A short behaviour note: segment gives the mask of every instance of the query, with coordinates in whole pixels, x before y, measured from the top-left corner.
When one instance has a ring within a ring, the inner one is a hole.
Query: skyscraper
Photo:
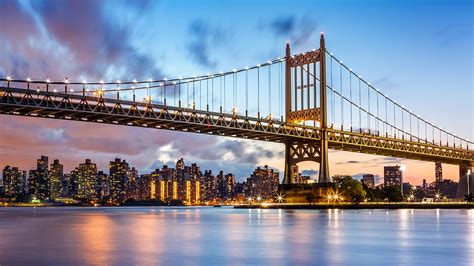
[[[399,165],[395,165],[397,166],[385,166],[384,169],[384,186],[387,187],[392,186],[397,188],[400,189],[400,190],[403,195],[403,190],[402,186],[403,182],[403,176],[401,168]]]
[[[205,201],[206,200],[213,200],[216,196],[216,179],[211,170],[205,170],[205,171],[201,178],[201,199]]]
[[[118,204],[126,200],[126,194],[128,179],[129,170],[129,165],[124,159],[123,161],[119,158],[115,158],[115,160],[109,163],[109,186],[110,198],[113,204]]]
[[[50,188],[48,164],[48,157],[42,155],[40,159],[37,160],[37,170],[30,170],[29,174],[29,178],[28,187],[29,187],[28,192],[38,199],[41,200],[45,200],[49,199],[50,195]]]
[[[437,182],[441,182],[443,180],[442,165],[441,163],[437,162],[435,164],[435,181]]]
[[[84,199],[90,199],[97,198],[97,190],[98,184],[97,171],[97,167],[95,163],[92,163],[90,159],[86,159],[85,162],[79,165],[77,175],[78,190],[77,197]]]
[[[59,163],[59,159],[55,159],[51,165],[50,174],[50,185],[49,189],[50,197],[53,199],[57,198],[62,195],[62,191],[63,175],[63,165]]]
[[[15,199],[21,194],[24,192],[24,184],[26,173],[25,171],[21,171],[18,167],[11,167],[7,165],[3,170],[3,181],[4,191],[5,197],[10,199],[11,200]]]

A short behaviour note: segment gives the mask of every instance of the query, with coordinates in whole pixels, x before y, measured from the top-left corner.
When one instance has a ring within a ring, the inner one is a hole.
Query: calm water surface
[[[261,265],[474,265],[474,210],[271,210],[216,208],[176,208],[144,207],[140,208],[0,208],[0,265],[28,264],[33,265],[105,265],[129,264],[152,265],[156,264],[177,265],[253,264]]]

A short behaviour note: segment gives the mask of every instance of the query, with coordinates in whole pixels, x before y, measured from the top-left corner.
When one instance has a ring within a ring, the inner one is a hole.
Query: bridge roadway
[[[279,121],[211,111],[129,101],[54,92],[38,91],[16,88],[0,87],[0,114],[17,115],[44,118],[144,127],[241,138],[283,143],[301,143],[310,144],[320,139],[321,129],[317,127],[294,124],[289,124]],[[331,129],[327,130],[330,149],[411,159],[460,165],[474,166],[474,151],[464,148],[443,146],[430,143],[412,141],[346,131]]]

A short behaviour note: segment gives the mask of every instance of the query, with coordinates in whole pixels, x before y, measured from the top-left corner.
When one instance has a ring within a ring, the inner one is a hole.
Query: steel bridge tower
[[[328,154],[327,96],[326,79],[326,53],[324,35],[325,34],[321,33],[320,44],[320,49],[305,53],[292,56],[289,42],[286,46],[285,90],[285,111],[286,121],[288,124],[299,123],[305,123],[312,120],[315,125],[319,124],[321,134],[319,140],[313,142],[301,141],[291,141],[285,143],[285,171],[283,184],[295,184],[295,167],[297,163],[304,161],[312,161],[320,164],[319,176],[318,183],[328,183],[330,180]]]

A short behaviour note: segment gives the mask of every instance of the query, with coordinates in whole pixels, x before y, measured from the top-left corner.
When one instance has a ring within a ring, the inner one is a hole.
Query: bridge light
[[[237,73],[237,69],[234,68],[232,71],[235,73],[236,71]]]
[[[67,77],[64,81],[65,84],[68,84],[69,82],[68,78]]]
[[[83,84],[87,84],[87,81],[85,80],[82,81]]]
[[[135,79],[134,78],[132,82],[134,83],[137,83],[137,80]]]
[[[99,83],[104,84],[104,81],[102,80],[99,81],[101,82]]]
[[[163,85],[163,83],[159,83],[159,86],[162,87]]]
[[[117,80],[116,83],[119,84],[122,82],[119,80]]]
[[[10,78],[12,77],[8,76],[5,78],[10,81],[12,79]]]
[[[164,77],[164,81],[167,81],[169,79],[165,78]]]
[[[352,72],[352,68],[348,68],[350,69],[348,70]]]
[[[261,65],[259,64],[255,65],[259,68]]]
[[[175,81],[173,81],[173,85],[176,85],[178,83]]]
[[[75,91],[72,89],[70,89],[70,92],[73,93]]]
[[[248,70],[250,68],[247,66],[246,65],[245,70]]]
[[[272,64],[272,62],[271,61],[267,61],[268,64]]]
[[[331,56],[333,56],[333,53],[330,53]]]
[[[151,77],[149,80],[148,78],[148,82],[150,82],[151,84],[152,80]]]
[[[340,61],[341,64],[343,64],[343,61]]]
[[[52,90],[56,93],[57,91],[57,89]]]
[[[50,83],[50,79],[46,79],[46,83]]]
[[[223,71],[218,72],[221,74],[223,74]]]
[[[27,82],[31,82],[31,79],[29,78],[27,78]]]

